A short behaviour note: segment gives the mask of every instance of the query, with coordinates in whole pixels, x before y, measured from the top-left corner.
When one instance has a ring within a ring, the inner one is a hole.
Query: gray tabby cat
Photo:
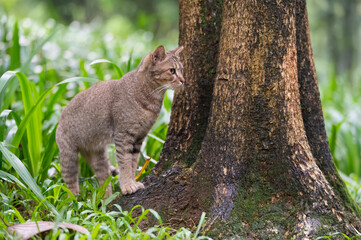
[[[59,122],[56,133],[56,140],[58,144],[62,175],[69,189],[75,194],[79,194],[78,173],[78,152],[82,155],[92,167],[100,184],[104,182],[115,168],[111,168],[107,153],[107,145],[114,142],[116,149],[116,156],[119,168],[119,183],[123,194],[130,194],[145,186],[141,183],[135,181],[135,173],[137,168],[141,144],[158,117],[166,89],[175,89],[183,85],[185,81],[182,74],[183,67],[178,56],[184,47],[165,52],[164,46],[160,46],[145,57],[136,69],[126,74],[119,80],[111,80],[97,83],[88,89],[75,96],[63,110]],[[111,196],[111,184],[107,188],[106,196]]]

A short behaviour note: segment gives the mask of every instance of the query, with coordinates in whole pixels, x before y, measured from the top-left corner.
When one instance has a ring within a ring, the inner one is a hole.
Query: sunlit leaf
[[[26,186],[14,176],[8,173],[1,170],[0,171],[0,178],[6,179],[10,181],[12,181],[19,185],[21,187],[26,188]]]
[[[99,60],[95,60],[90,63],[91,66],[96,64],[103,63],[110,63],[115,69],[119,78],[121,78],[124,74],[124,73],[119,66],[112,62],[108,60],[104,59],[97,59]]]
[[[73,82],[83,82],[81,81],[97,82],[98,80],[93,78],[73,77],[74,78],[69,78],[55,85],[51,88],[50,88],[41,94],[35,103],[25,116],[21,122],[20,126],[19,126],[17,131],[12,142],[12,146],[16,148],[19,146],[22,137],[26,129],[28,123],[34,113],[39,107],[45,99],[47,95],[51,92],[54,87],[59,85],[68,83]]]
[[[4,105],[4,98],[7,88],[14,78],[16,73],[17,72],[11,71],[7,71],[1,76],[0,81],[0,110],[3,110],[3,107],[8,107]]]
[[[23,181],[32,191],[39,200],[39,201],[44,200],[45,200],[45,204],[54,214],[58,215],[58,212],[54,206],[49,202],[48,202],[42,194],[40,189],[25,166],[24,165],[15,155],[6,148],[3,142],[0,142],[0,150],[5,158],[7,160],[8,160],[11,165],[16,171],[19,175]]]
[[[41,158],[42,142],[42,121],[41,116],[39,112],[37,114],[33,114],[32,118],[30,119],[28,124],[26,128],[27,134],[28,144],[28,148],[24,150],[28,151],[30,159],[30,163],[29,167],[31,172],[33,176],[37,176],[40,168],[39,159]],[[22,94],[22,99],[24,107],[25,115],[29,113],[30,110],[34,104],[35,94],[34,90],[37,91],[31,87],[31,83],[23,73],[19,72],[15,74],[19,80]],[[42,104],[39,104],[39,108],[35,110],[37,112]]]

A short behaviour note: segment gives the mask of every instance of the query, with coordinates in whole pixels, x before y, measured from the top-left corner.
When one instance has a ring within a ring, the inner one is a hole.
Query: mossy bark
[[[180,44],[185,46],[183,61],[187,83],[181,92],[176,93],[169,130],[161,158],[153,173],[144,180],[147,188],[127,197],[119,198],[116,202],[127,208],[138,204],[158,210],[166,223],[176,226],[194,226],[203,210],[209,217],[205,228],[208,235],[220,239],[230,238],[279,239],[304,239],[339,231],[355,235],[354,228],[360,228],[359,209],[350,197],[334,166],[325,131],[321,106],[311,49],[305,1],[265,1],[245,0],[192,1],[180,1]]]

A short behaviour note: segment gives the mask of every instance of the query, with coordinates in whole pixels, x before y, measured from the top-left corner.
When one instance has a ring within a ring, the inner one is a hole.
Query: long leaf
[[[130,52],[130,53],[127,65],[127,72],[129,72],[131,68],[131,64],[133,59],[132,60],[133,56],[133,48]]]
[[[21,121],[19,117],[14,111],[10,110],[5,110],[0,113],[0,142],[4,141],[4,139],[6,143],[10,137],[11,140],[11,134],[12,130],[10,129],[8,132],[6,130],[7,126],[6,125],[6,121],[10,115],[11,116],[12,116],[15,121],[17,127],[19,125]],[[2,154],[0,151],[0,171],[3,167]],[[7,137],[5,134],[7,132],[7,133]]]
[[[20,67],[21,63],[20,54],[20,50],[19,35],[19,31],[18,22],[15,22],[13,31],[12,42],[11,52],[10,59],[10,70],[14,70]]]
[[[6,125],[5,125],[7,118],[11,112],[11,110],[5,110],[0,113],[0,141],[3,141],[4,139],[4,137]]]
[[[20,116],[14,111],[12,111],[9,113],[9,117],[10,116],[15,120],[16,126],[12,127],[7,133],[7,134],[4,139],[4,141],[5,143],[10,145],[14,136],[16,133],[17,129],[21,122]],[[5,111],[4,109],[3,113]]]
[[[205,216],[206,216],[205,212],[202,212],[201,217],[199,221],[199,223],[197,227],[197,229],[194,235],[194,238],[198,238],[197,237],[200,231],[202,226],[203,226],[205,220]]]
[[[46,96],[51,92],[53,87],[63,84],[74,82],[88,81],[89,82],[97,82],[98,80],[93,78],[73,77],[75,78],[70,78],[63,81],[55,85],[44,92],[40,95],[36,102],[29,111],[24,117],[14,137],[12,143],[12,147],[16,149],[19,145],[27,126],[28,122],[29,121],[36,110],[42,103],[45,99]]]
[[[38,175],[40,167],[40,160],[42,145],[42,136],[41,121],[38,110],[29,121],[28,125],[26,129],[28,142],[28,148],[25,150],[29,151],[29,155],[30,159],[29,163],[30,171],[34,177]],[[23,72],[19,72],[15,74],[19,80],[20,84],[25,114],[28,114],[30,110],[34,104],[34,98],[33,94],[36,89],[32,88],[30,83]]]
[[[48,139],[47,144],[45,148],[44,153],[42,157],[41,164],[40,176],[38,180],[40,182],[41,182],[46,178],[48,170],[50,166],[54,156],[57,151],[57,147],[55,139],[56,129],[57,125],[56,125],[51,132]]]
[[[337,140],[337,135],[340,129],[340,128],[344,121],[342,121],[337,124],[332,124],[331,131],[331,135],[329,140],[330,144],[329,142],[331,153],[334,159],[336,160],[335,153],[336,146]]]
[[[86,82],[95,83],[99,81],[98,79],[86,77],[71,77],[73,78],[69,78],[62,81],[52,87],[53,89],[53,87],[67,83],[74,82],[81,82],[85,81]]]
[[[26,186],[14,176],[8,173],[1,170],[0,171],[0,178],[6,179],[8,180],[16,183],[23,188],[26,188]]]
[[[11,81],[8,87],[7,88],[6,93],[3,99],[2,108],[2,110],[9,107],[10,106],[12,101],[13,101],[15,91],[19,88],[19,82],[17,81]]]
[[[15,71],[7,71],[1,76],[0,81],[0,108],[1,112],[6,106],[4,104],[4,98],[6,91],[7,88],[14,78],[16,73]]]
[[[118,66],[114,63],[108,60],[104,59],[97,59],[99,60],[95,60],[90,63],[91,66],[96,64],[103,63],[109,63],[113,66],[116,71],[119,78],[121,78],[124,74],[124,73],[119,66]]]
[[[5,158],[6,159],[8,160],[11,165],[19,175],[23,181],[32,191],[38,199],[40,203],[40,201],[44,201],[44,203],[55,215],[59,215],[59,214],[56,208],[49,202],[48,202],[42,194],[40,189],[33,178],[32,177],[27,169],[21,161],[10,151],[6,148],[3,142],[0,142],[0,150]]]
[[[49,120],[51,117],[54,111],[54,107],[58,100],[58,98],[62,96],[67,90],[65,85],[61,85],[63,86],[60,86],[56,93],[51,95],[47,104],[46,105],[46,112],[45,110],[43,121]]]

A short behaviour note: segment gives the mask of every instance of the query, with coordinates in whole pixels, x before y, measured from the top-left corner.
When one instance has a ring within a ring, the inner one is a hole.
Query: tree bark
[[[129,196],[115,200],[126,209],[138,204],[157,210],[169,225],[191,227],[198,221],[202,211],[207,213],[206,231],[209,236],[220,239],[230,238],[271,239],[304,239],[340,231],[355,235],[354,228],[360,228],[360,210],[350,197],[334,166],[326,135],[312,54],[305,1],[259,1],[253,0],[235,1],[231,0],[205,1],[180,0],[180,44],[186,47],[182,58],[187,82],[183,90],[176,93],[166,142],[159,162],[152,174],[145,178],[146,189]]]
[[[335,167],[329,146],[328,139],[326,134],[324,121],[317,78],[311,45],[310,33],[307,15],[306,4],[304,1],[298,1],[296,8],[296,22],[297,56],[298,78],[302,115],[308,141],[310,145],[312,153],[316,160],[317,165],[325,175],[330,184],[332,185],[338,196],[346,201],[346,205],[351,211],[356,212],[358,216],[361,216],[360,209],[351,198]]]

